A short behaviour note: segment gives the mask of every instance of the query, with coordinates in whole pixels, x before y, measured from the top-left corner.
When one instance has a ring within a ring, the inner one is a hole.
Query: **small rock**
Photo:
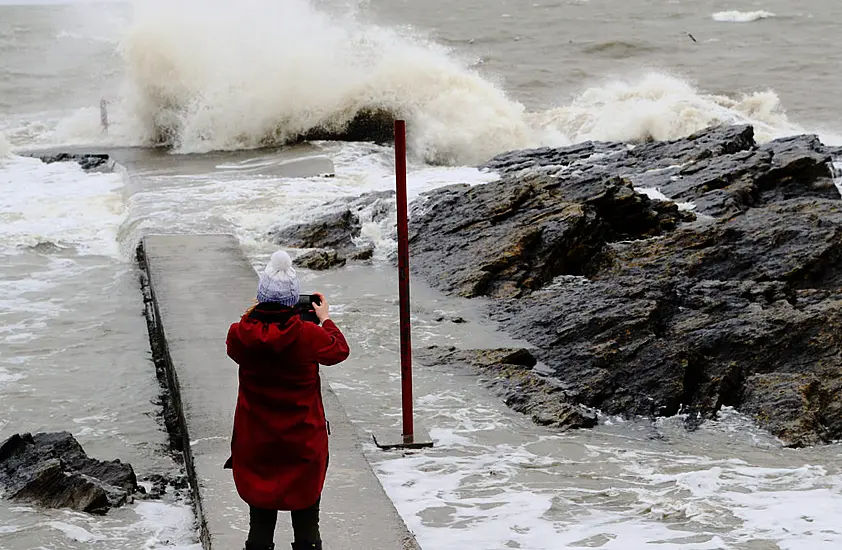
[[[84,171],[89,171],[103,167],[107,165],[110,159],[109,155],[105,154],[76,154],[61,153],[54,155],[37,157],[44,163],[49,164],[59,162],[77,162]]]
[[[269,236],[276,244],[286,247],[313,249],[332,249],[340,252],[355,249],[353,239],[360,235],[361,225],[359,218],[350,210],[344,210],[321,217],[313,222],[288,227],[278,230],[270,231]]]
[[[298,266],[313,270],[326,270],[344,266],[346,263],[346,258],[342,257],[334,250],[314,250],[297,257],[293,263]]]
[[[373,245],[368,245],[350,254],[349,259],[353,261],[358,261],[362,262],[371,260],[373,257],[375,249]]]
[[[79,511],[103,515],[111,508],[125,505],[138,490],[137,480],[131,465],[122,463],[118,460],[107,462],[89,458],[74,437],[65,431],[60,433],[18,434],[12,436],[0,446],[0,483],[8,498],[52,508],[69,508]]]

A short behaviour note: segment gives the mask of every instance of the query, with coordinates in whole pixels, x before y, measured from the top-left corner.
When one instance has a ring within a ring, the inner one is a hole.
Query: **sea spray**
[[[378,112],[408,120],[410,155],[430,164],[465,165],[480,163],[503,151],[536,146],[560,146],[591,139],[637,142],[652,139],[677,139],[713,124],[754,124],[759,142],[804,132],[803,128],[789,121],[775,91],[761,91],[738,96],[708,94],[680,77],[662,72],[640,72],[624,78],[585,83],[571,100],[547,111],[531,112],[455,52],[410,29],[376,26],[349,12],[335,13],[317,9],[307,0],[248,0],[235,6],[222,2],[138,0],[132,20],[119,46],[127,76],[122,96],[109,105],[110,126],[106,134],[100,129],[98,112],[92,108],[59,125],[56,133],[66,142],[106,142],[116,145],[166,144],[178,154],[284,145],[315,133],[340,135],[348,123],[364,112]]]
[[[641,77],[627,80],[613,80],[587,89],[565,106],[534,115],[534,122],[549,132],[564,136],[572,142],[591,140],[620,141],[668,140],[680,138],[709,126],[721,124],[751,124],[755,126],[757,139],[763,141],[802,132],[801,128],[789,122],[776,94],[770,91],[747,94],[738,99],[703,93],[689,83],[675,76],[658,72],[649,72]]]
[[[182,152],[246,148],[287,143],[316,128],[339,132],[358,114],[367,110],[381,110],[409,121],[412,152],[433,163],[475,163],[503,150],[537,145],[520,103],[510,100],[503,91],[474,72],[443,47],[399,30],[363,23],[352,16],[330,14],[317,10],[306,0],[248,0],[235,4],[192,0],[169,2],[150,0],[136,4],[135,18],[119,48],[127,65],[130,108],[152,136]]]
[[[7,158],[11,156],[11,146],[2,132],[0,132],[0,159]]]
[[[711,16],[714,21],[721,22],[727,22],[742,23],[753,22],[758,20],[777,17],[774,13],[760,10],[758,11],[745,12],[737,11],[728,11],[716,12]]]

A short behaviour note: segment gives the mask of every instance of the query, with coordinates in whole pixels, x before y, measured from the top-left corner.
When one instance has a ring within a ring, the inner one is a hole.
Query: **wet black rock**
[[[344,124],[334,124],[330,126],[319,126],[300,135],[295,141],[313,141],[320,140],[360,142],[368,141],[380,144],[391,143],[394,139],[394,124],[395,116],[392,112],[382,109],[364,109],[359,112],[348,122]]]
[[[294,261],[295,265],[313,270],[326,270],[344,266],[347,261],[345,257],[341,256],[334,250],[314,250],[297,257]]]
[[[347,260],[364,262],[372,259],[376,245],[361,237],[363,222],[381,223],[395,213],[395,193],[391,191],[365,193],[354,197],[342,198],[325,205],[329,213],[311,222],[276,229],[269,232],[269,238],[279,246],[308,249],[316,249],[297,258],[296,264],[312,269],[327,269],[344,266]]]
[[[346,209],[323,216],[312,222],[290,226],[277,230],[271,231],[269,235],[274,242],[282,247],[345,250],[356,248],[352,240],[359,235],[361,230],[361,224],[358,216],[349,209]]]
[[[562,402],[600,409],[609,414],[656,416],[688,412],[691,419],[709,418],[725,405],[746,412],[789,445],[799,446],[842,439],[842,201],[831,177],[831,151],[812,136],[799,136],[757,145],[750,126],[711,128],[682,140],[641,144],[587,143],[571,147],[506,153],[485,165],[503,173],[502,181],[479,186],[452,186],[429,193],[414,204],[411,222],[413,268],[445,292],[494,298],[488,311],[514,336],[526,339],[562,391]],[[670,201],[651,201],[637,189],[656,186]],[[694,202],[696,215],[676,208],[680,202]]]
[[[88,171],[107,166],[110,159],[109,155],[105,154],[76,154],[61,153],[53,155],[41,156],[37,157],[43,162],[49,164],[59,162],[77,162],[84,170]]]
[[[439,189],[423,197],[423,202],[414,203],[410,228],[410,242],[415,268],[442,289],[468,297],[486,295],[496,297],[515,297],[540,288],[558,275],[581,275],[606,241],[631,239],[659,235],[692,216],[680,211],[674,204],[652,200],[636,192],[629,181],[617,177],[573,182],[552,176],[530,174],[521,178],[512,177],[480,186],[457,185]]]
[[[562,389],[533,370],[537,360],[526,349],[497,349],[461,350],[451,347],[429,347],[416,351],[416,357],[422,363],[457,368],[472,368],[487,378],[490,385],[503,399],[507,406],[516,411],[530,416],[535,423],[564,430],[594,427],[597,423],[597,418],[594,412],[569,400]]]
[[[105,515],[109,509],[127,504],[138,489],[137,480],[131,465],[122,463],[118,460],[108,462],[89,458],[74,437],[65,431],[57,433],[21,434],[13,435],[0,446],[0,484],[7,498],[51,508],[69,508],[79,511]]]
[[[159,474],[153,474],[139,481],[138,493],[135,497],[142,500],[157,500],[162,498],[169,492],[183,492],[189,489],[189,481],[185,475],[171,476],[167,476]],[[149,485],[148,491],[143,485]]]

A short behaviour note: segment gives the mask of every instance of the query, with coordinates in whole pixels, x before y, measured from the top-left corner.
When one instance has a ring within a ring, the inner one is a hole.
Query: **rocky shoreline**
[[[500,181],[477,186],[455,185],[433,190],[412,203],[410,227],[413,271],[445,293],[493,299],[488,314],[510,333],[534,346],[530,351],[550,375],[531,375],[552,382],[553,389],[516,380],[504,393],[520,395],[515,401],[553,402],[581,412],[555,424],[565,428],[593,426],[587,408],[613,415],[669,416],[685,412],[691,428],[727,405],[750,415],[791,447],[810,445],[842,439],[842,201],[833,179],[832,157],[842,157],[842,150],[823,146],[815,136],[798,136],[757,145],[750,126],[715,127],[680,140],[638,144],[588,142],[565,148],[516,151],[495,157],[483,167],[502,174]],[[511,383],[511,370],[504,361],[479,361],[485,368],[494,367]],[[454,354],[444,350],[428,350],[437,361]],[[476,355],[460,362],[477,365]]]

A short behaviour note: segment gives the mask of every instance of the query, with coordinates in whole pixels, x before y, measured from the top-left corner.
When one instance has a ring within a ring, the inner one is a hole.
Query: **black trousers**
[[[250,507],[250,528],[247,542],[249,546],[253,546],[258,548],[269,547],[274,543],[274,534],[277,521],[278,511]],[[312,506],[303,510],[292,511],[291,516],[295,543],[317,543],[321,542],[319,526],[320,499]]]

